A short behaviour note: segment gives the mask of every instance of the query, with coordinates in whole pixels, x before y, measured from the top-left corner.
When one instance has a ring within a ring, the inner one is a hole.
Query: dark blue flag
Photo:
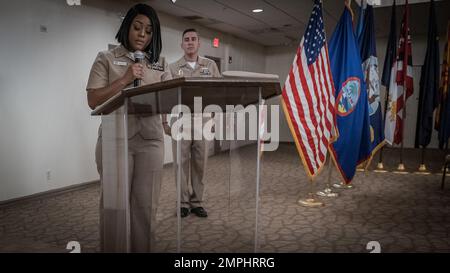
[[[388,89],[390,85],[391,81],[391,74],[392,68],[395,62],[397,53],[397,43],[396,20],[396,4],[395,0],[394,1],[392,6],[391,15],[390,28],[389,37],[385,57],[383,70],[382,74],[381,83],[383,85]]]
[[[384,128],[383,124],[380,97],[380,81],[378,71],[378,61],[376,49],[373,8],[371,5],[367,5],[364,14],[361,33],[358,41],[362,63],[362,68],[367,89],[369,106],[370,126],[370,136],[372,157],[384,144]]]
[[[332,73],[335,88],[337,125],[339,132],[339,137],[330,147],[336,165],[346,183],[350,183],[355,174],[357,165],[367,160],[370,156],[370,134],[369,109],[367,92],[361,65],[361,60],[358,47],[352,27],[352,20],[350,12],[346,6],[329,43],[329,53]]]
[[[415,148],[425,147],[430,144],[433,126],[433,117],[434,111],[438,104],[439,78],[440,67],[439,60],[439,34],[437,29],[435,9],[434,8],[434,1],[431,0],[430,5],[428,28],[428,36],[425,60],[421,70],[418,111],[416,126]]]
[[[361,35],[363,31],[364,19],[365,17],[366,5],[364,5],[364,1],[362,0],[361,0],[359,11],[359,15],[357,24],[355,30],[355,35],[358,42],[358,44],[361,38]]]

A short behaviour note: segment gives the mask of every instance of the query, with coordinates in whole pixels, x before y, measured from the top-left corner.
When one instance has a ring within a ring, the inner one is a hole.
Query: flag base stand
[[[298,202],[301,206],[313,208],[311,207],[320,207],[324,206],[324,203],[314,198],[314,193],[313,195],[314,189],[314,182],[312,178],[310,178],[310,190],[309,195],[307,198],[303,199],[299,199]]]
[[[377,165],[376,170],[375,168],[374,172],[383,173],[384,173],[388,171],[384,169],[384,166],[382,162],[379,162]]]
[[[352,189],[355,187],[351,184],[346,184],[342,182],[341,183],[337,183],[333,184],[334,189],[335,188],[342,189]]]
[[[338,193],[334,192],[333,191],[329,185],[327,185],[327,186],[324,190],[320,191],[319,190],[316,194],[319,196],[326,197],[338,197],[339,195]]]
[[[356,171],[361,172],[365,171],[365,169],[363,165],[364,164],[359,164],[356,169]]]
[[[316,192],[316,195],[324,197],[338,197],[338,193],[334,192],[333,191],[330,185],[331,178],[333,169],[332,166],[331,161],[331,157],[328,162],[329,168],[328,176],[325,189],[320,191]]]
[[[403,163],[400,163],[397,168],[397,171],[394,171],[394,173],[399,174],[405,174],[409,173],[405,171],[405,167]]]
[[[305,207],[320,207],[324,206],[324,203],[314,198],[312,194],[310,194],[310,197],[305,199],[302,199],[298,200],[298,204]]]
[[[426,164],[421,164],[417,172],[414,173],[418,174],[422,174],[427,175],[431,174],[430,171],[429,173],[425,165]]]

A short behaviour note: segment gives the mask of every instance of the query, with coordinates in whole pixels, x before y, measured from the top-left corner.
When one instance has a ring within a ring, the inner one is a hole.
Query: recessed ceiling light
[[[252,12],[257,13],[261,12],[264,10],[262,9],[253,9]]]

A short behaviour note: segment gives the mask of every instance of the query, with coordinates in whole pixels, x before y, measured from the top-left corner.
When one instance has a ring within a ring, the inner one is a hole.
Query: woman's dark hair
[[[152,25],[152,36],[150,44],[144,49],[150,56],[150,62],[154,63],[158,62],[162,47],[161,35],[160,24],[158,16],[153,8],[145,4],[135,4],[127,13],[115,37],[120,44],[130,51],[132,51],[128,40],[130,27],[135,17],[140,14],[148,17]]]

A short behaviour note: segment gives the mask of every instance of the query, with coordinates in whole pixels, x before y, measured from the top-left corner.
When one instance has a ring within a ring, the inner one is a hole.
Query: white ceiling
[[[267,46],[297,44],[304,32],[305,24],[309,18],[314,0],[177,0],[175,4],[170,0],[151,0],[145,2],[157,10],[173,16],[184,18],[201,25]],[[411,29],[412,35],[419,34],[427,34],[428,3],[411,4]],[[344,8],[344,0],[323,0],[325,27],[329,38]],[[379,7],[374,10],[377,36],[387,36],[389,31],[390,7]],[[447,22],[450,18],[450,0],[436,1],[436,9],[439,31],[444,34]],[[399,6],[397,10],[398,25],[400,23],[403,7]],[[353,1],[352,6],[357,17],[358,4]],[[251,11],[256,8],[263,8],[263,12],[257,14]],[[425,0],[410,0],[411,3]],[[381,0],[391,2],[393,0]]]

